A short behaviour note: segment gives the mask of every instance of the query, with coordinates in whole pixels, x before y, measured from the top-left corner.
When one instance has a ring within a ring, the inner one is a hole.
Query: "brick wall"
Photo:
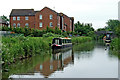
[[[34,26],[35,20],[33,19],[35,19],[34,16],[28,16],[28,20],[25,20],[25,16],[19,16],[20,18],[20,20],[17,20],[17,16],[15,16],[16,18],[16,20],[13,20],[13,17],[10,17],[10,26],[13,27],[14,22],[16,24],[16,28],[18,23],[20,24],[20,27],[25,27],[25,24],[28,23],[30,28],[34,28]]]
[[[53,26],[50,28],[55,29],[55,27],[57,27],[63,31],[72,31],[72,28],[74,31],[74,19],[71,19],[71,18],[67,16],[62,13],[58,13],[54,11],[47,7],[43,8],[43,9],[39,11],[35,11],[35,16],[28,16],[29,18],[30,19],[26,20],[25,19],[26,16],[19,16],[20,18],[20,20],[17,20],[17,16],[15,16],[16,18],[16,20],[13,20],[13,16],[10,17],[10,26],[14,27],[13,26],[14,22],[15,23],[17,27],[18,22],[20,25],[20,27],[25,27],[25,24],[28,23],[29,24],[29,28],[33,28],[41,30],[45,30],[47,26],[50,27],[50,22],[52,22]],[[50,19],[50,15],[54,16],[52,17],[54,18]],[[40,15],[42,15],[42,19],[39,18]],[[40,23],[42,23],[42,27],[40,27]]]
[[[47,26],[50,27],[50,22],[54,23],[53,24],[53,27],[50,28],[55,29],[55,27],[56,27],[58,22],[57,17],[57,13],[54,12],[47,8],[43,8],[42,10],[36,13],[35,18],[35,24],[36,28],[41,30],[46,29]],[[42,27],[39,27],[39,23],[42,22]],[[48,16],[53,15],[53,19],[48,18],[50,17]],[[42,15],[42,20],[39,19],[39,16]]]

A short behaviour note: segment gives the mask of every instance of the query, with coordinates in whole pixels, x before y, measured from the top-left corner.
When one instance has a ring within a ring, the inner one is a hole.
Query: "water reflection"
[[[33,56],[32,58],[19,62],[9,66],[8,69],[10,71],[6,72],[3,72],[3,77],[5,78],[9,77],[10,78],[110,78],[116,78],[118,73],[117,74],[118,68],[117,70],[118,64],[117,66],[118,61],[116,56],[115,58],[114,55],[110,52],[109,47],[106,51],[105,48],[106,48],[105,44],[101,43],[90,42],[88,43],[82,44],[78,44],[74,45],[72,49],[70,49],[54,52],[50,52],[45,54]]]
[[[73,65],[74,63],[74,55],[72,49],[68,49],[67,51],[57,52],[59,53],[53,53],[50,58],[42,63],[40,63],[35,66],[34,67],[34,71],[29,73],[28,71],[28,73],[24,73],[15,75],[12,75],[8,78],[41,78],[45,77],[43,78],[48,78],[50,75],[56,71],[63,71],[65,67],[68,67],[66,66],[70,64]]]
[[[88,42],[90,43],[81,44],[77,44],[73,46],[73,50],[75,54],[75,56],[79,59],[80,59],[83,58],[81,59],[87,58],[91,58],[92,56],[92,51],[94,48],[94,43],[92,42]]]
[[[48,60],[41,64],[38,64],[35,68],[35,72],[39,72],[46,78],[50,76],[48,75],[50,75],[56,71],[63,71],[64,67],[65,67],[69,64],[74,64],[74,53],[73,55],[72,50],[69,50],[65,52],[56,53],[52,54],[52,55],[51,59]]]

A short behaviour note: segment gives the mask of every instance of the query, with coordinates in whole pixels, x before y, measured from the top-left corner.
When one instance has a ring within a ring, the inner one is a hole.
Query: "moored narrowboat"
[[[52,42],[52,49],[56,50],[57,49],[62,49],[72,47],[72,45],[71,38],[66,38],[68,37],[64,38],[54,38]]]

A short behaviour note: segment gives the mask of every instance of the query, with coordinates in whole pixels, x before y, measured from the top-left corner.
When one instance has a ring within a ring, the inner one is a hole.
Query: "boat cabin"
[[[55,49],[59,49],[68,47],[72,46],[71,39],[72,38],[54,38],[52,42],[52,48]]]

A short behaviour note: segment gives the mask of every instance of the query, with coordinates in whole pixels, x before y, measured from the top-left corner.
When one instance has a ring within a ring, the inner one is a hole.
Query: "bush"
[[[2,59],[5,63],[9,63],[14,61],[15,60],[23,57],[27,57],[32,55],[39,54],[42,52],[40,51],[45,51],[49,50],[50,46],[49,45],[50,41],[52,44],[52,38],[48,38],[47,40],[47,38],[35,37],[26,37],[20,36],[22,37],[3,37],[2,40]]]

